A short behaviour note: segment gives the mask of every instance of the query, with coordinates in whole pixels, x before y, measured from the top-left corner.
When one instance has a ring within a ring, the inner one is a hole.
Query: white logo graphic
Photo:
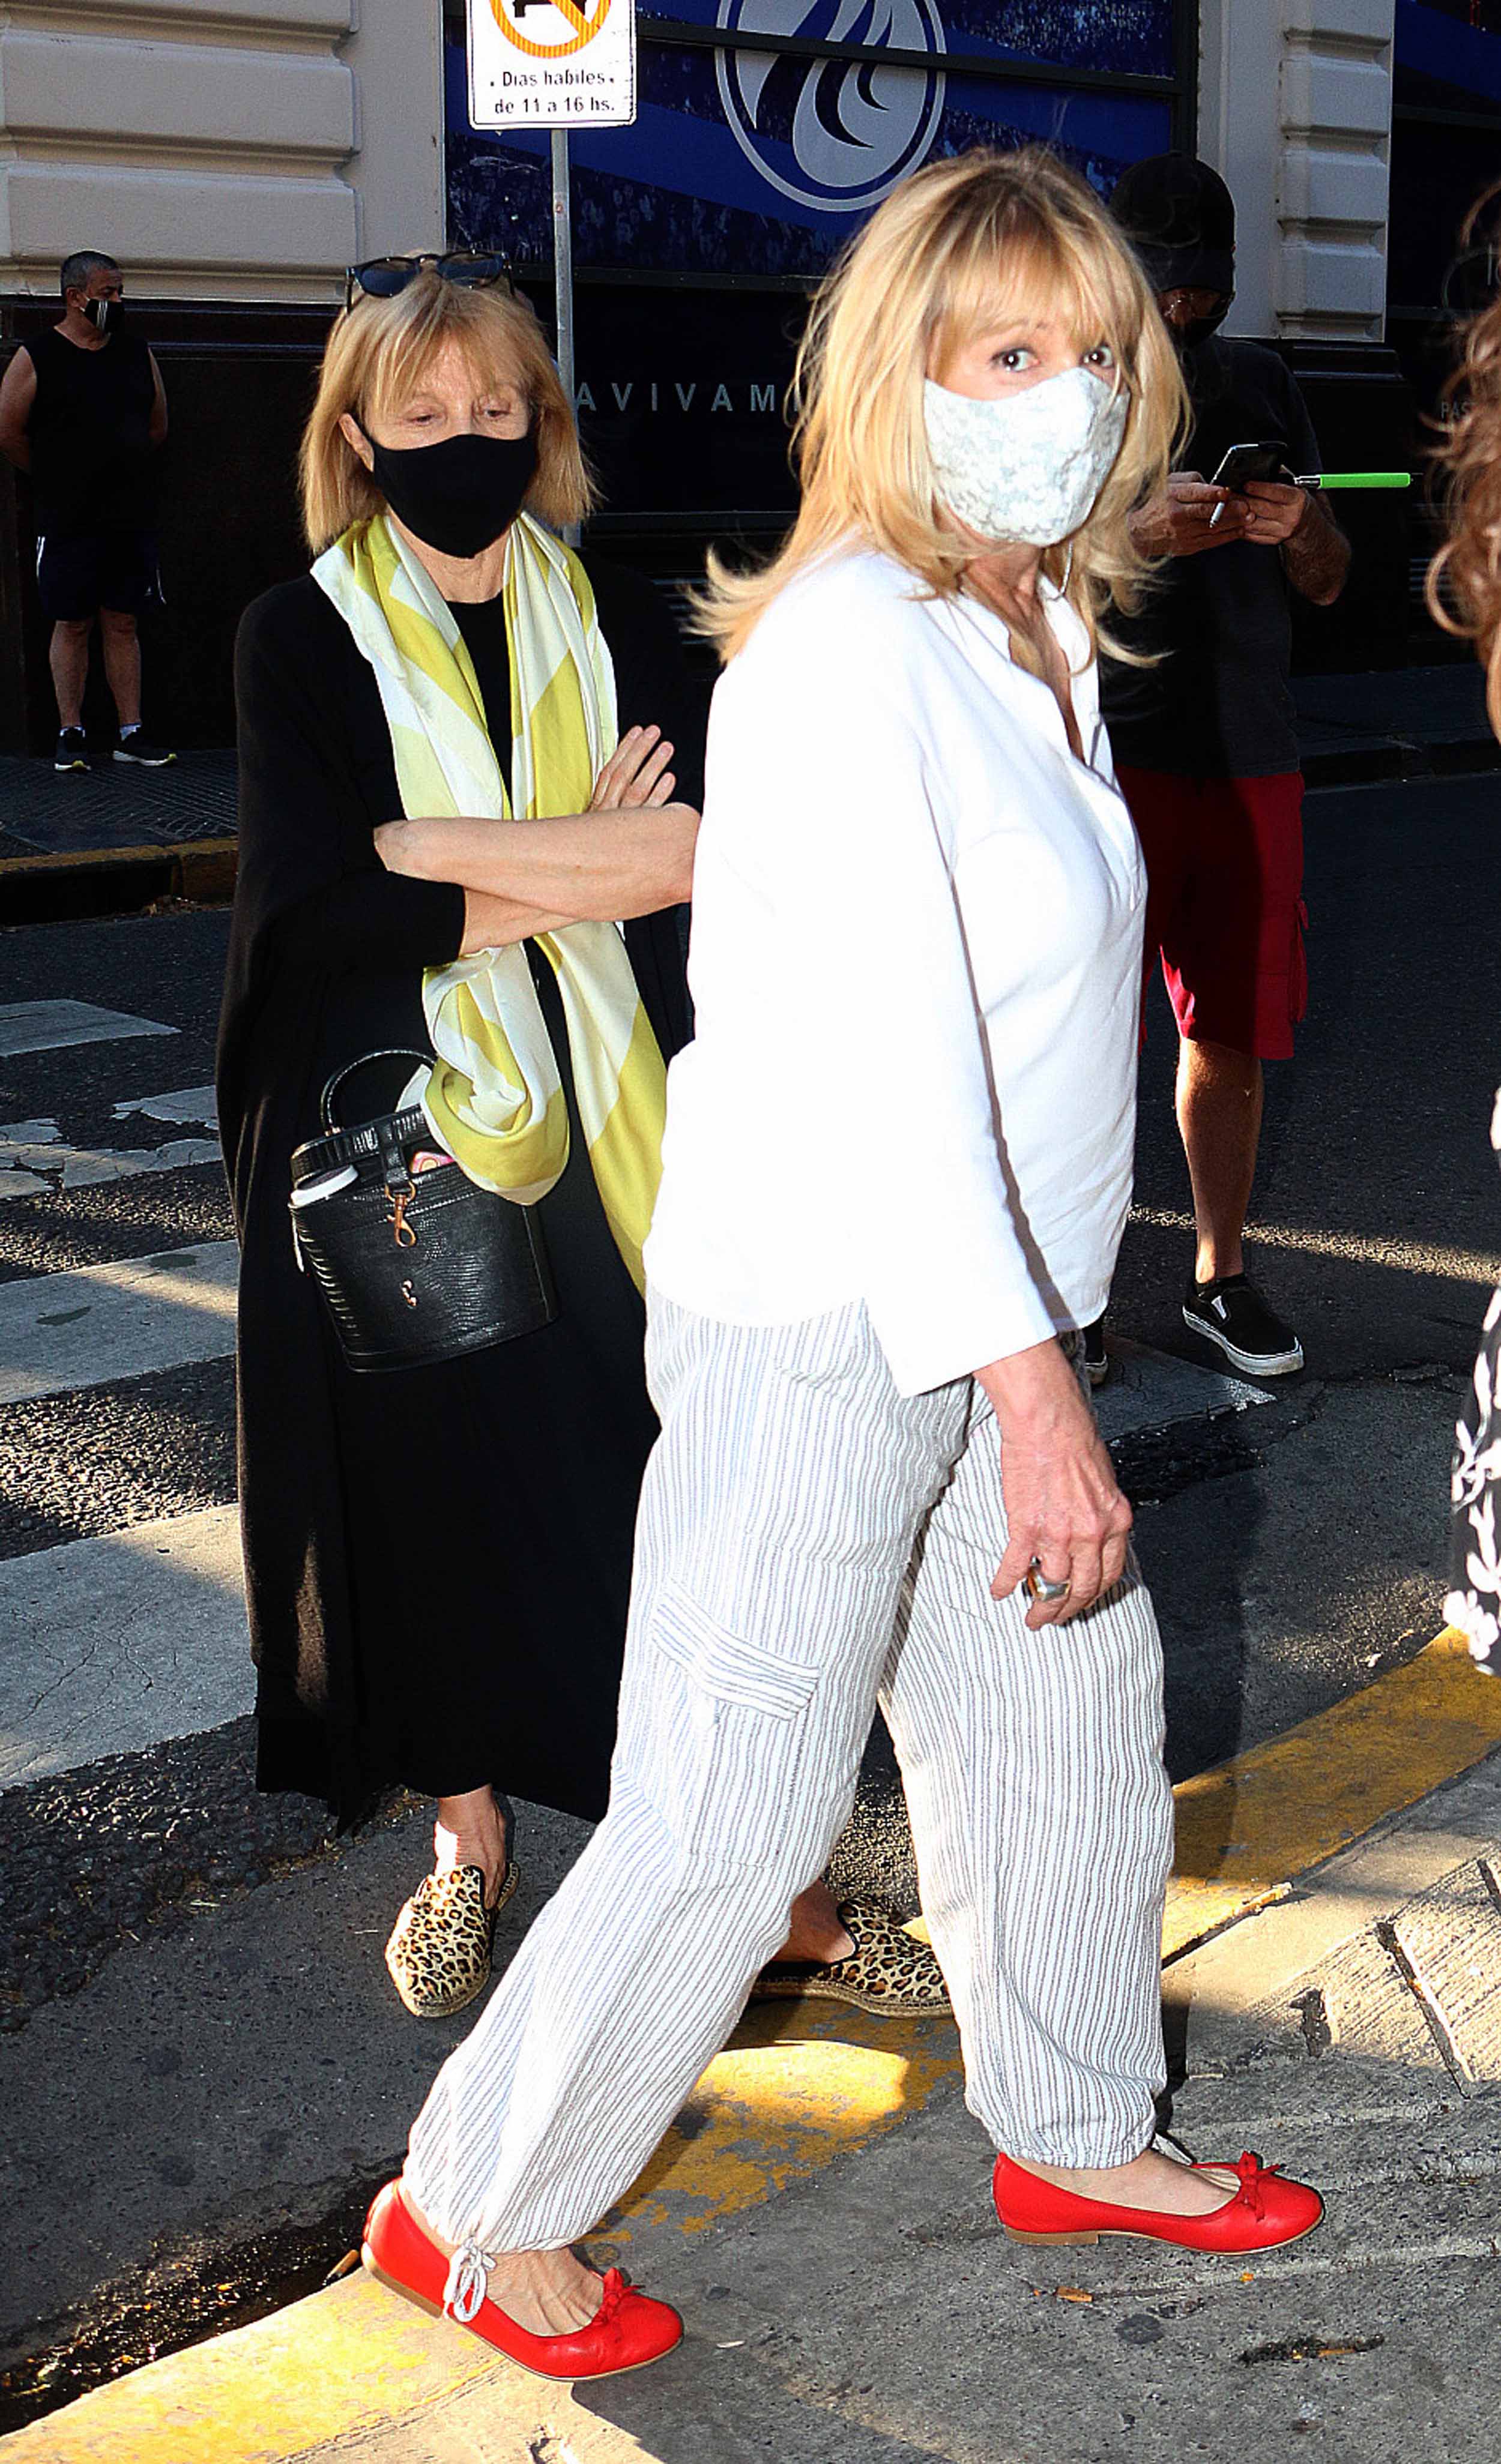
[[[928,54],[937,64],[927,71],[836,60],[784,61],[773,85],[778,60],[772,52],[717,51],[717,78],[726,120],[740,148],[762,178],[796,203],[844,216],[873,206],[924,161],[935,141],[943,108],[945,34],[936,0],[838,0],[827,40]],[[798,37],[823,12],[815,0],[719,0],[718,26],[775,38]],[[776,165],[770,145],[788,143],[799,178],[788,179]],[[788,131],[777,109],[802,70]]]

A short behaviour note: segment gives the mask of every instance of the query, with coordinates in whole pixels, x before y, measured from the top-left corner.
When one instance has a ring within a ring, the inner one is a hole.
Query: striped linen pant
[[[604,1822],[530,1931],[474,2030],[444,2065],[411,2133],[406,2179],[414,2201],[445,2238],[490,2255],[576,2240],[622,2196],[737,2020],[757,1972],[784,1941],[792,1899],[820,1874],[848,1815],[877,1699],[891,1727],[907,1793],[925,1913],[960,2028],[969,2104],[996,2145],[1019,2157],[1081,2167],[1127,2161],[1149,2142],[1163,2072],[1159,1996],[1161,1908],[1171,1848],[1171,1799],[1162,1761],[1161,1656],[1151,1602],[1134,1568],[1103,1602],[1070,1624],[1030,1632],[1016,1598],[997,1604],[988,1590],[1004,1545],[998,1433],[989,1405],[969,1378],[908,1399],[899,1395],[860,1306],[789,1327],[728,1327],[651,1296],[647,1368],[663,1427],[644,1480],[610,1806]]]

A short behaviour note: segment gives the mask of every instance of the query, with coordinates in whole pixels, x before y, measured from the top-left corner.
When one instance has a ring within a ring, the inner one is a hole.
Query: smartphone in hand
[[[1237,444],[1230,448],[1212,475],[1211,484],[1235,492],[1250,481],[1275,482],[1279,479],[1291,484],[1291,474],[1287,468],[1288,447],[1283,439]]]
[[[1288,448],[1284,440],[1239,443],[1228,450],[1212,476],[1211,484],[1235,492],[1250,481],[1291,481],[1291,475],[1287,467]],[[1216,528],[1224,509],[1222,505],[1216,507],[1210,517],[1209,528]]]

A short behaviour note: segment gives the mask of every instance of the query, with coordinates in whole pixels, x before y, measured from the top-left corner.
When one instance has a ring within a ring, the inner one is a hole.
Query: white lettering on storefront
[[[744,385],[717,380],[706,407],[711,415],[723,412],[756,416],[773,415],[776,409],[777,388],[773,384],[753,382]],[[677,408],[684,415],[691,414],[700,391],[709,393],[709,381],[673,382],[672,386]],[[621,382],[609,380],[607,390],[617,413],[626,414],[637,390],[637,380]],[[585,381],[577,386],[577,408],[598,416],[598,405],[594,388]],[[657,381],[645,381],[642,389],[649,397],[651,411],[659,411],[661,387]]]

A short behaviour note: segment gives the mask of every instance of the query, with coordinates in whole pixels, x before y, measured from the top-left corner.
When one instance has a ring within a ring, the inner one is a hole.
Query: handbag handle
[[[392,1047],[367,1053],[332,1073],[323,1087],[320,1100],[320,1115],[324,1133],[333,1135],[342,1126],[334,1119],[333,1105],[335,1096],[345,1080],[364,1067],[386,1059],[405,1058],[420,1063],[431,1064],[433,1055],[407,1047]]]

